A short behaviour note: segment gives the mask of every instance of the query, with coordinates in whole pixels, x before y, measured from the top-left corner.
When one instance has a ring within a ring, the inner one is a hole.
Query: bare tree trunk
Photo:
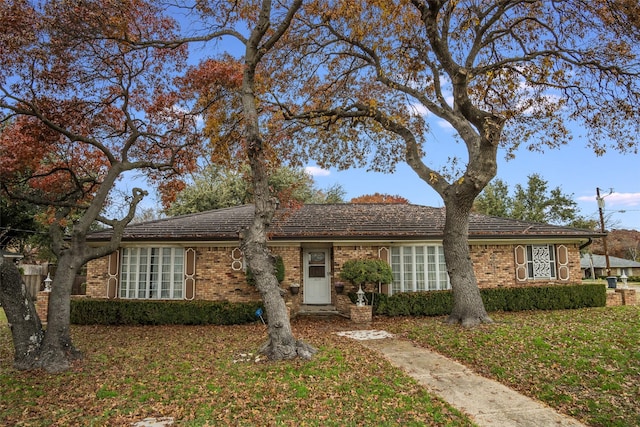
[[[248,265],[256,280],[256,285],[262,296],[268,321],[269,340],[261,347],[261,352],[273,360],[291,359],[299,356],[307,359],[317,352],[315,348],[294,338],[281,289],[276,277],[275,266],[275,258],[271,255],[267,246],[267,231],[277,207],[277,201],[271,195],[268,183],[268,162],[264,150],[264,143],[261,133],[256,100],[255,85],[256,69],[263,56],[268,50],[267,46],[272,46],[282,35],[289,25],[294,13],[298,10],[302,2],[297,0],[290,6],[287,16],[261,48],[261,43],[271,25],[271,0],[262,0],[258,19],[251,31],[251,35],[245,44],[245,63],[242,86],[242,102],[247,144],[247,153],[252,173],[252,182],[254,190],[255,215],[251,226],[241,235],[241,247]]]
[[[37,359],[44,334],[41,323],[32,300],[20,275],[18,268],[12,262],[5,262],[0,265],[0,303],[4,309],[11,329],[14,347],[14,368],[21,370],[31,369]]]
[[[247,135],[248,145],[247,152],[252,172],[252,179],[254,190],[255,213],[252,225],[241,235],[241,247],[248,265],[254,275],[257,287],[264,303],[268,321],[268,340],[259,351],[272,360],[292,359],[298,356],[308,359],[317,352],[315,348],[294,338],[291,328],[282,291],[276,278],[275,259],[268,249],[267,242],[267,231],[277,207],[277,200],[271,197],[268,182],[267,161],[264,154],[262,138],[258,129],[257,110],[252,85],[247,85],[243,98],[243,105],[245,109],[245,117],[255,119],[247,127]]]
[[[471,327],[483,323],[493,323],[486,311],[479,291],[468,244],[468,233],[471,209],[473,200],[469,203],[463,202],[463,197],[455,196],[446,201],[446,215],[443,244],[446,263],[454,298],[454,307],[446,323],[460,323],[465,327]]]
[[[296,340],[293,335],[285,301],[283,297],[284,291],[280,288],[275,273],[275,260],[266,245],[266,240],[262,242],[262,236],[266,236],[260,219],[257,219],[242,241],[241,247],[253,274],[256,280],[256,285],[261,295],[268,321],[268,339],[261,347],[259,352],[272,360],[284,360],[299,357],[309,359],[317,352],[315,348],[300,340]],[[260,217],[256,213],[256,218]]]

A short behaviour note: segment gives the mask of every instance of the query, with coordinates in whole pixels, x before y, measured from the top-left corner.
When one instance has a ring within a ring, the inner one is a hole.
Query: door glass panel
[[[321,278],[325,277],[325,252],[309,252],[308,277],[310,278]]]
[[[311,278],[320,278],[325,277],[325,267],[323,266],[311,266],[310,264],[309,269],[308,276]]]
[[[309,255],[310,259],[309,260],[309,264],[312,265],[324,265],[325,263],[325,252],[310,252]]]

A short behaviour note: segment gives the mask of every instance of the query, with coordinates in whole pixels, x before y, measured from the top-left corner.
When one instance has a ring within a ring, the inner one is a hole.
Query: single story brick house
[[[407,204],[320,204],[278,210],[270,228],[270,246],[273,252],[282,257],[285,265],[284,290],[295,284],[301,285],[298,293],[284,296],[294,312],[304,305],[335,305],[338,300],[334,284],[340,281],[339,274],[344,261],[356,258],[380,258],[390,263],[394,282],[377,290],[389,294],[450,289],[442,245],[445,209]],[[89,262],[87,269],[87,296],[97,298],[252,301],[261,298],[254,287],[246,282],[244,257],[239,247],[238,232],[252,221],[254,205],[244,205],[129,225],[125,230],[120,249],[107,257]],[[579,250],[601,234],[591,231],[473,214],[470,222],[469,243],[479,287],[486,288],[578,283],[582,277]],[[89,241],[98,246],[109,238],[110,231],[90,234]]]
[[[592,272],[594,273],[594,277],[606,277],[606,259],[605,255],[591,254],[583,254],[581,258],[581,266],[583,270],[583,277],[588,278],[592,278]],[[640,262],[612,256],[609,256],[609,264],[611,271],[611,275],[620,277],[624,273],[627,277],[634,276],[640,276]]]

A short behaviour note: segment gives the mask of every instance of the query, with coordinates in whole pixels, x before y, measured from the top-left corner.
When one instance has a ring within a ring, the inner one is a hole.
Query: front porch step
[[[320,316],[341,315],[336,309],[335,305],[308,305],[304,304],[306,305],[301,305],[299,310],[297,314],[302,315],[314,316],[315,315]]]

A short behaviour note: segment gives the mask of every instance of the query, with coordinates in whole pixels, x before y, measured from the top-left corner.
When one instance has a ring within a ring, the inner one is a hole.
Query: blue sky
[[[640,230],[640,154],[621,154],[611,150],[598,158],[587,146],[586,142],[575,135],[571,144],[541,153],[529,152],[523,149],[517,152],[514,160],[504,161],[504,151],[498,155],[499,164],[497,178],[502,179],[512,190],[516,184],[526,185],[529,175],[536,173],[548,182],[550,188],[560,187],[564,194],[571,195],[578,205],[581,215],[591,219],[599,219],[595,188],[601,188],[601,195],[605,195],[605,212],[611,222],[611,228]],[[306,168],[314,177],[317,186],[323,189],[339,183],[346,192],[345,200],[367,194],[379,193],[403,196],[412,203],[438,207],[443,205],[441,198],[405,164],[398,164],[394,172],[388,174],[368,172],[364,169],[353,169],[341,172],[334,169],[324,170],[310,163]],[[440,169],[452,150],[460,152],[463,146],[455,146],[451,138],[452,128],[446,122],[431,122],[430,146],[426,147],[427,152],[426,163],[436,170]],[[190,64],[196,64],[202,56],[214,52],[226,51],[238,57],[242,56],[243,46],[233,39],[225,38],[216,46],[191,46]],[[197,23],[176,15],[186,33],[197,30]],[[157,206],[152,196],[144,206]],[[608,194],[612,187],[613,192]]]
[[[517,183],[526,186],[528,176],[537,172],[548,183],[550,188],[560,187],[565,194],[572,195],[580,210],[580,214],[588,218],[599,219],[596,197],[596,187],[600,188],[605,201],[605,212],[610,218],[614,229],[640,229],[640,154],[621,154],[611,150],[599,158],[582,141],[575,139],[570,145],[540,153],[518,150],[515,159],[504,161],[504,153],[500,153],[497,178],[502,179],[512,190]],[[340,184],[346,192],[345,200],[365,194],[382,193],[404,196],[412,203],[438,207],[443,205],[442,199],[405,164],[399,164],[394,173],[387,174],[367,172],[363,168],[344,171],[323,170],[311,165],[307,170],[312,173],[318,186],[323,189],[334,184]],[[431,152],[434,157],[440,157],[448,149],[446,144],[441,144],[440,152]],[[447,127],[442,125],[442,143],[447,137]],[[429,155],[424,159],[429,163]],[[611,188],[615,191],[608,195]]]

